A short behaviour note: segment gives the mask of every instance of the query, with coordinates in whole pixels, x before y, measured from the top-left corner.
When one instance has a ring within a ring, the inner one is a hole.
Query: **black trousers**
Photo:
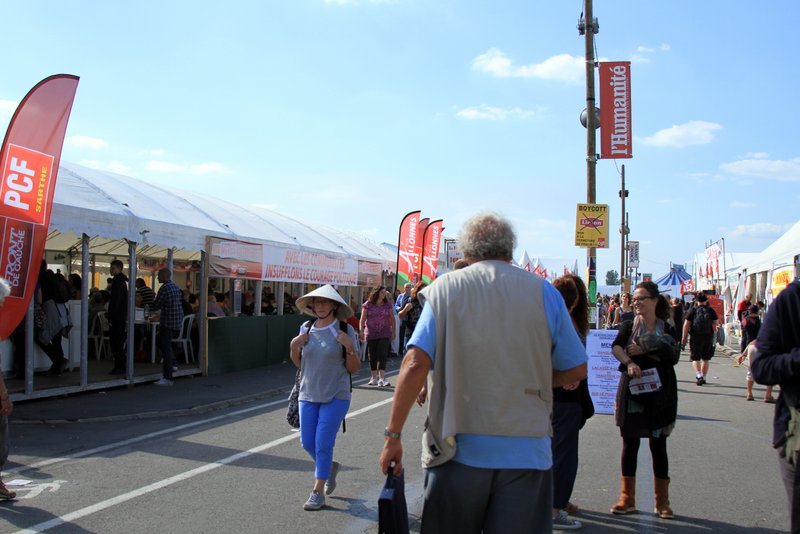
[[[778,451],[779,467],[788,498],[791,526],[790,532],[796,534],[800,534],[800,477],[797,476],[796,466],[798,459],[796,456],[794,465],[790,464],[785,455],[785,450],[782,446]]]

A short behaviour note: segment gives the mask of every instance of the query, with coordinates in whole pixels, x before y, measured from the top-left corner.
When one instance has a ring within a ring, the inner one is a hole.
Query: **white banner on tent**
[[[597,414],[614,414],[617,387],[619,382],[620,374],[618,370],[619,362],[612,354],[612,344],[618,332],[614,330],[590,330],[587,339],[587,354],[589,358],[588,367],[588,383],[591,397]]]
[[[353,286],[358,285],[358,263],[356,259],[332,256],[302,250],[268,246],[263,246],[263,279],[276,281]]]

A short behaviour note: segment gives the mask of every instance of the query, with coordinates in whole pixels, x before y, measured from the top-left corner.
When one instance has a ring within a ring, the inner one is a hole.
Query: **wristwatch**
[[[399,432],[394,432],[390,431],[387,427],[384,431],[384,436],[388,438],[399,439],[401,438],[401,433]]]

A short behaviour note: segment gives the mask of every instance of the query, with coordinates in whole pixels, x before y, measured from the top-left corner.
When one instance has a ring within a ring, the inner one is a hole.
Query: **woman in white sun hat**
[[[340,463],[333,461],[333,451],[337,433],[349,408],[351,397],[349,374],[359,370],[361,363],[355,349],[357,339],[354,329],[345,323],[346,333],[339,325],[354,313],[331,285],[325,285],[297,299],[296,306],[303,313],[316,318],[303,324],[298,335],[291,341],[290,352],[292,361],[301,371],[299,395],[299,411],[301,444],[315,462],[315,481],[313,489],[303,508],[307,510],[320,510],[325,504],[325,495],[331,494],[335,488]]]

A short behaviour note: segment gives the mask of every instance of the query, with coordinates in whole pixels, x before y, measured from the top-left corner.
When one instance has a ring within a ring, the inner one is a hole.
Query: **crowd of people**
[[[428,405],[422,440],[422,463],[425,470],[421,532],[486,532],[580,530],[579,508],[571,499],[577,474],[580,430],[595,412],[587,382],[587,341],[590,306],[582,278],[569,273],[551,283],[514,266],[511,260],[517,237],[509,221],[496,213],[479,213],[465,223],[459,242],[466,260],[455,270],[438,277],[434,283],[407,284],[395,294],[383,286],[373,287],[358,312],[331,285],[324,285],[293,301],[288,294],[284,300],[292,310],[310,316],[290,343],[290,358],[299,370],[298,404],[301,445],[314,462],[313,486],[302,507],[312,512],[325,507],[325,497],[335,491],[341,466],[334,458],[336,437],[344,422],[352,397],[352,374],[361,369],[360,347],[364,345],[371,370],[368,385],[389,388],[385,363],[392,353],[403,357],[379,460],[382,473],[403,473],[403,431],[413,404]],[[603,326],[617,331],[611,351],[620,365],[614,419],[620,433],[620,496],[608,511],[622,515],[636,512],[637,463],[641,439],[646,439],[651,452],[656,516],[672,519],[668,439],[675,429],[678,407],[676,366],[682,349],[688,345],[697,386],[705,385],[721,322],[703,291],[694,294],[691,303],[664,297],[655,283],[639,282],[631,292],[597,300]],[[800,369],[800,283],[794,282],[777,297],[762,323],[761,308],[747,297],[737,308],[742,334],[740,363],[748,360],[746,400],[753,400],[753,382],[768,385],[764,401],[773,403],[772,386],[781,386],[774,418],[774,442],[790,505],[793,532],[800,531],[800,477],[795,472],[800,453],[800,394],[795,369]],[[171,345],[184,313],[196,311],[165,269],[159,270],[157,294],[140,278],[135,283],[136,303],[159,316],[158,344],[163,354],[163,377],[156,385],[172,385],[173,362]],[[125,331],[116,325],[127,323],[127,282],[122,261],[113,261],[108,290],[93,292],[89,302],[104,309],[109,322],[115,373],[119,372]],[[75,296],[75,281],[43,267],[36,299],[58,313],[58,301]],[[7,457],[7,418],[13,407],[0,374],[0,468]],[[208,314],[227,314],[231,306],[221,293]],[[275,312],[275,296],[265,287],[261,308]],[[16,495],[0,482],[0,499],[13,499]],[[252,310],[255,300],[246,291],[243,308]],[[58,352],[52,348],[54,372],[59,368]],[[0,303],[9,290],[0,279]]]

